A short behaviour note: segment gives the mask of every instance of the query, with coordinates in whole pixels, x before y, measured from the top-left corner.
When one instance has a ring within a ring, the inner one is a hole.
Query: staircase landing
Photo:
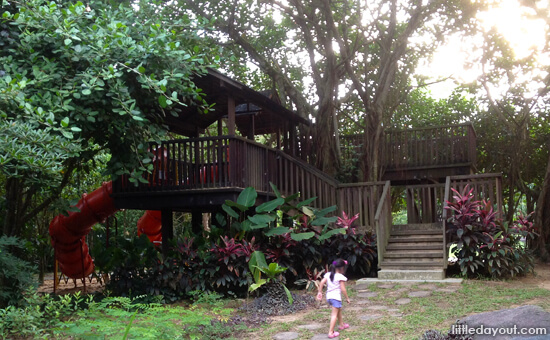
[[[391,232],[383,258],[383,260],[380,264],[381,269],[378,273],[378,278],[382,280],[441,280],[445,279],[445,269],[443,257],[443,234],[442,223],[432,223],[428,224],[419,224],[397,225],[392,226]]]

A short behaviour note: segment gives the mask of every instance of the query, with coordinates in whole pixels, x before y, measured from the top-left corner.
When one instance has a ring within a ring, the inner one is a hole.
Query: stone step
[[[443,241],[443,236],[441,235],[411,235],[409,236],[390,236],[388,240],[389,243],[395,243],[400,242],[407,243],[428,242],[438,242],[442,243]]]
[[[412,260],[399,259],[394,261],[392,260],[384,259],[380,264],[380,268],[384,269],[388,268],[401,269],[421,269],[419,268],[426,269],[438,269],[443,268],[443,260],[437,260],[431,259],[423,261],[420,261],[416,259]]]
[[[442,244],[441,242],[425,243],[417,244],[403,243],[399,243],[395,243],[388,244],[386,248],[386,251],[400,250],[417,250],[421,251],[428,250],[442,250]]]
[[[442,269],[411,270],[389,269],[383,269],[378,272],[378,279],[385,280],[441,280],[445,279],[445,271]]]
[[[386,251],[386,252],[384,256],[385,259],[390,258],[439,258],[443,258],[443,254],[442,251],[420,252],[400,252]]]
[[[434,223],[424,223],[412,224],[396,225],[392,225],[392,231],[397,231],[418,230],[441,230],[442,226],[442,222],[436,222]]]
[[[398,236],[419,235],[442,235],[443,233],[444,232],[440,229],[436,229],[438,230],[400,230],[396,231],[392,230],[390,234],[390,236]]]

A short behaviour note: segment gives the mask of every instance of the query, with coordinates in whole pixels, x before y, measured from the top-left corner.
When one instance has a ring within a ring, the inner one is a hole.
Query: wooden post
[[[81,260],[82,272],[82,278],[84,294],[86,294],[87,293],[86,284],[85,270],[84,261],[84,254],[82,249],[83,243],[81,238],[79,243],[80,245]],[[76,280],[75,282],[75,288],[76,286]]]
[[[255,132],[255,115],[253,114],[251,115],[250,116],[250,129],[249,129],[247,138],[251,140],[254,140]]]
[[[161,231],[162,235],[162,252],[164,256],[167,256],[170,249],[170,243],[174,236],[173,229],[173,221],[172,210],[166,209],[168,210],[161,210],[161,223],[162,227]]]
[[[198,210],[193,210],[192,213],[192,232],[196,235],[201,235],[202,233],[202,212]]]
[[[228,97],[228,134],[232,136],[235,135],[236,128],[235,117],[235,101],[233,97]]]

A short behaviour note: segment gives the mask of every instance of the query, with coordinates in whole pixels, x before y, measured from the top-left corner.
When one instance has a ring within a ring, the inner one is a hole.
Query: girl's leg
[[[338,309],[338,315],[337,313],[338,321],[339,325],[343,327],[344,324],[342,318],[342,309],[340,309],[342,308]]]
[[[332,307],[331,318],[330,322],[329,335],[333,334],[336,324],[336,323],[340,309],[341,308]]]

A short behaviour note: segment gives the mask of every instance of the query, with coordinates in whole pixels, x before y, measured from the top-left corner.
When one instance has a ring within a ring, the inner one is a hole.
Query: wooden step
[[[441,280],[445,279],[445,271],[441,268],[436,269],[413,270],[387,269],[383,269],[378,272],[378,278],[382,280],[393,280],[391,281],[408,280],[422,281],[425,280]]]

